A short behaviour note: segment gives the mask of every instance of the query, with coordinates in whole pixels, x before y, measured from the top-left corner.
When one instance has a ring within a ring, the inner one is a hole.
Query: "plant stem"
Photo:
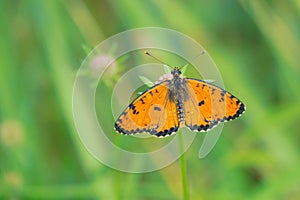
[[[182,134],[181,132],[179,135],[179,145],[180,151],[182,154],[180,158],[181,173],[182,179],[183,198],[185,200],[189,200],[189,194],[187,180],[186,163],[184,152],[184,148]]]

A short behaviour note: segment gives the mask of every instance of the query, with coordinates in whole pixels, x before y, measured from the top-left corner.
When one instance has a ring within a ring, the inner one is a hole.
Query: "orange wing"
[[[154,86],[146,91],[138,97],[124,110],[116,121],[115,126],[115,130],[123,134],[132,134],[144,132],[147,132],[158,137],[170,135],[178,130],[179,125],[178,122],[177,112],[175,103],[172,103],[168,97],[168,86],[170,81],[166,81]]]
[[[192,130],[197,131],[206,131],[212,128],[221,122],[232,120],[238,117],[245,111],[245,107],[243,103],[237,98],[228,92],[216,86],[200,80],[188,78],[186,78],[187,82],[187,88],[189,91],[189,99],[184,103],[185,109],[185,125]]]

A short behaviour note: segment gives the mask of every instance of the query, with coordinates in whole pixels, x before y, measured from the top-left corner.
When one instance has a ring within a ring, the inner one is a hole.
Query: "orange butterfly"
[[[147,90],[139,96],[124,110],[116,121],[114,126],[116,131],[125,134],[133,134],[147,132],[158,137],[168,136],[176,132],[179,127],[185,126],[194,131],[207,131],[217,125],[218,123],[232,120],[240,116],[245,110],[244,104],[237,98],[228,92],[219,87],[204,81],[191,78],[186,78],[182,76],[179,68],[175,67],[171,73],[172,75],[171,79],[164,80]]]

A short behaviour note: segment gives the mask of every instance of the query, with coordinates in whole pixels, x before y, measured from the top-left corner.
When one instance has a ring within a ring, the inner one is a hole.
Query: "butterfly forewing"
[[[146,91],[136,99],[125,109],[117,120],[115,124],[115,129],[119,132],[125,134],[133,134],[143,132],[147,132],[154,135],[158,136],[162,136],[169,135],[177,131],[178,127],[178,122],[176,110],[176,105],[169,101],[168,94],[168,87],[169,81],[165,81],[161,83],[154,86]]]

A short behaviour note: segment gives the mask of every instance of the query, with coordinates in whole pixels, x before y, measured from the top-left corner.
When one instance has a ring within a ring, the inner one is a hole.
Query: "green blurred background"
[[[169,0],[137,1],[118,0],[114,1],[46,0],[19,0],[7,1],[0,1],[0,159],[0,199],[183,199],[181,175],[181,166],[178,161],[159,171],[143,174],[129,174],[110,169],[93,158],[82,145],[74,127],[72,116],[72,88],[76,71],[87,54],[87,49],[92,48],[110,36],[132,28],[151,26],[170,28],[181,32],[193,38],[204,46],[216,63],[222,75],[226,88],[241,99],[247,105],[247,111],[242,117],[225,125],[221,137],[212,152],[203,160],[198,159],[198,151],[205,135],[200,134],[185,155],[189,195],[190,199],[300,199],[300,91],[300,66],[299,62],[300,48],[300,0],[282,1],[245,0],[207,1],[173,1]]]

